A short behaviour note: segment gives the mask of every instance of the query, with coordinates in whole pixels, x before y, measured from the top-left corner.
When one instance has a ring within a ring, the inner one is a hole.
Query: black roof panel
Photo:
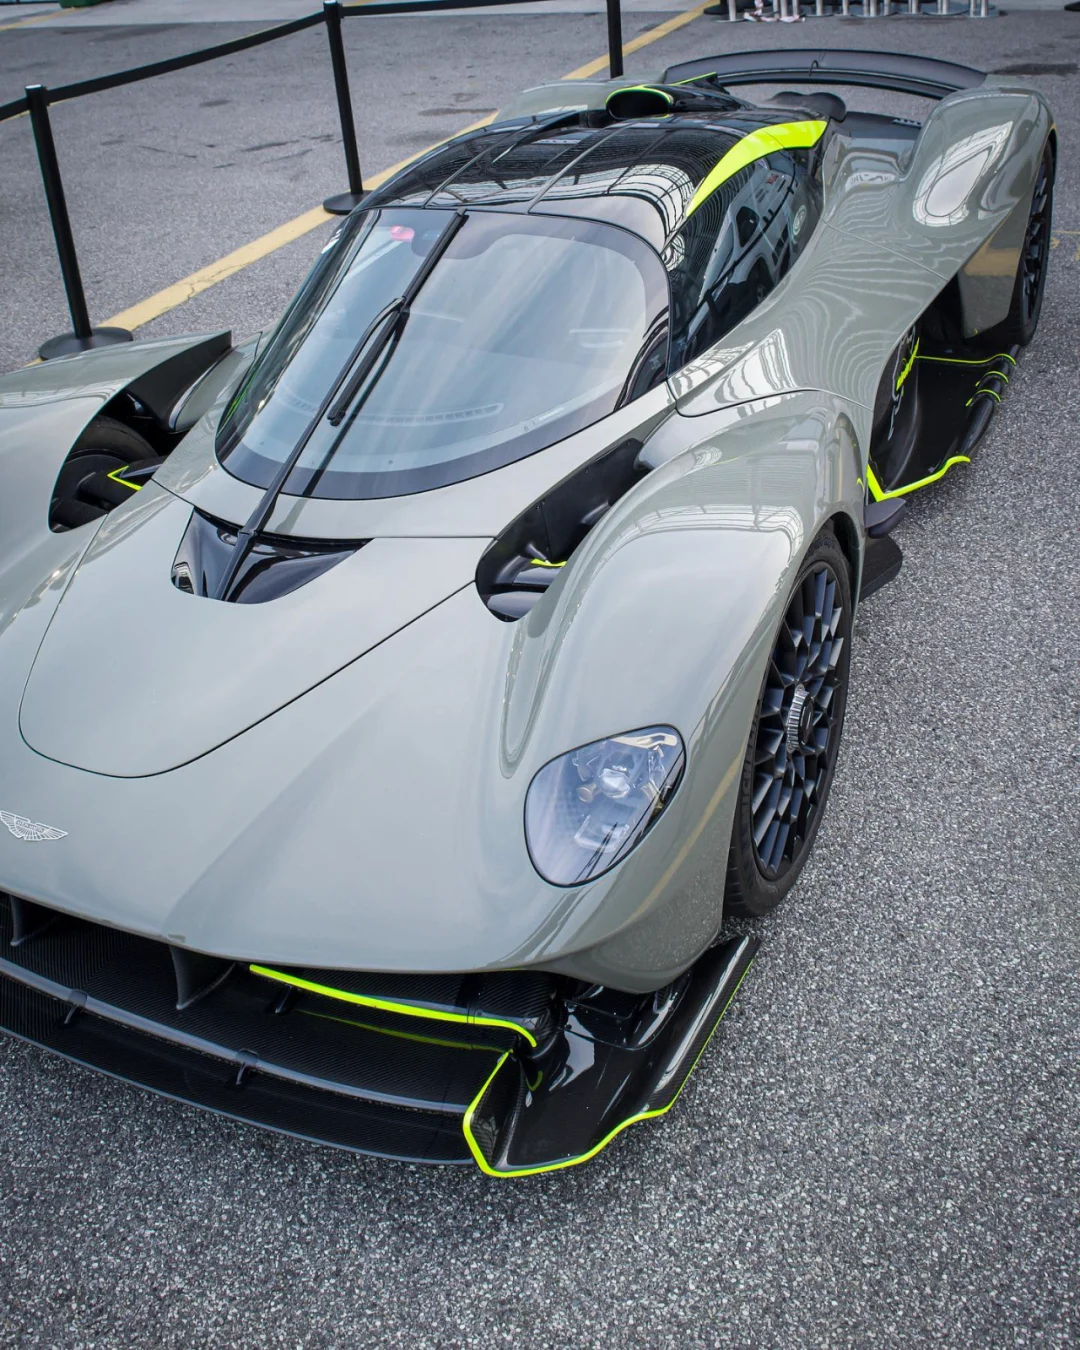
[[[731,147],[756,126],[777,121],[776,112],[763,114],[744,106],[733,115],[685,115],[642,121],[589,126],[588,114],[565,116],[557,125],[539,123],[504,125],[448,142],[377,190],[365,202],[366,208],[393,204],[450,208],[465,204],[538,210],[546,214],[587,215],[613,221],[641,235],[657,248],[679,225],[698,185]]]

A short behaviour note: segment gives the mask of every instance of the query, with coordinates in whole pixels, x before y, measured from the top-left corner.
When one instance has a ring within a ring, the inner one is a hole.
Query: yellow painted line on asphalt
[[[1060,246],[1061,240],[1060,236],[1067,236],[1074,239],[1080,240],[1080,231],[1060,229],[1056,231],[1052,234],[1051,247],[1055,249]],[[1072,261],[1080,262],[1080,242],[1077,242]]]
[[[705,10],[715,0],[705,0],[705,2],[666,21],[640,35],[623,46],[623,55],[629,55],[663,38],[685,26],[701,16]],[[604,56],[576,69],[562,78],[569,80],[589,78],[605,69],[608,64],[608,57]]]
[[[31,16],[9,23],[0,25],[0,32],[6,31],[19,28],[33,24],[42,22],[53,18],[63,11],[57,10],[46,13]]]
[[[247,267],[307,234],[336,217],[319,206],[280,226],[142,301],[104,321],[104,326],[115,326],[131,330],[141,327]],[[426,149],[366,179],[365,188],[374,189],[421,156],[444,142],[437,142]],[[464,128],[455,136],[482,127],[493,119],[489,117]]]
[[[320,206],[280,226],[166,288],[105,320],[103,325],[135,330],[177,307],[257,261],[308,233],[333,217]]]
[[[334,217],[319,206],[280,226],[140,302],[104,320],[102,324],[134,330],[175,309],[215,285],[309,233]],[[701,16],[710,0],[664,22],[623,45],[623,55],[628,55],[652,44]],[[365,180],[365,186],[370,189],[377,188],[395,174],[453,137],[446,137]],[[562,78],[568,80],[589,78],[607,67],[608,59],[606,55],[570,72]],[[495,118],[493,114],[454,132],[455,137],[487,126]]]

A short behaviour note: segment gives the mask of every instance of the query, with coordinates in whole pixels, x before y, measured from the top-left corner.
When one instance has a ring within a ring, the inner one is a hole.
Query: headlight
[[[654,824],[678,785],[686,760],[681,736],[672,727],[654,726],[584,745],[548,763],[537,773],[528,790],[525,807],[526,840],[533,865],[546,880],[560,886],[577,885],[601,875],[626,856]]]

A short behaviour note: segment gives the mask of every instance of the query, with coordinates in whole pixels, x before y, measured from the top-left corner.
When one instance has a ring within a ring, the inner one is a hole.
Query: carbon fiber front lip
[[[312,1141],[415,1162],[476,1163],[491,1176],[510,1176],[571,1166],[593,1157],[630,1124],[665,1113],[674,1102],[753,958],[755,939],[734,939],[708,951],[691,970],[657,994],[641,996],[566,983],[532,972],[506,972],[488,987],[481,975],[393,977],[338,972],[339,988],[267,979],[241,966],[187,953],[178,964],[168,945],[0,897],[0,1029],[109,1075],[226,1116]],[[471,1023],[474,996],[546,1032],[541,1043],[509,1021],[494,1026]],[[451,1014],[422,1002],[448,998],[456,987],[459,1006]],[[394,1001],[380,1000],[364,990],[395,994]]]
[[[145,1034],[118,1021],[107,1020],[84,1010],[69,1020],[70,1006],[31,986],[0,977],[0,1028],[14,1037],[55,1052],[76,1063],[182,1103],[197,1106],[223,1116],[311,1142],[418,1163],[463,1164],[472,1161],[456,1120],[419,1111],[406,1112],[356,1100],[259,1073],[247,1074],[236,1084],[244,1068],[178,1043]]]

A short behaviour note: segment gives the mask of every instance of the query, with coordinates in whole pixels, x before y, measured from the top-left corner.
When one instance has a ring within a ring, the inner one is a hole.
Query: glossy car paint
[[[839,124],[825,164],[825,213],[799,262],[759,307],[703,358],[608,419],[538,454],[471,481],[408,497],[368,501],[280,499],[269,530],[301,537],[373,541],[295,594],[266,606],[226,606],[177,592],[168,573],[191,508],[241,522],[261,495],[216,463],[212,438],[229,385],[146,489],[99,524],[52,536],[46,526],[49,493],[66,451],[96,410],[168,349],[162,342],[108,349],[0,379],[0,805],[68,831],[63,841],[32,846],[0,831],[0,888],[82,915],[213,954],[279,964],[408,971],[538,965],[635,992],[658,988],[691,963],[715,936],[738,777],[765,663],[792,579],[810,542],[828,521],[839,522],[858,570],[870,422],[880,374],[902,334],[960,269],[969,328],[987,328],[1008,308],[1000,270],[1018,245],[1050,116],[1041,96],[1005,83],[943,99],[915,143],[856,140]],[[555,755],[597,738],[660,722],[678,727],[688,747],[686,778],[656,826],[627,862],[590,885],[566,890],[547,885],[530,865],[521,821],[525,792],[536,770]],[[487,611],[472,580],[486,544],[544,491],[627,436],[642,440],[652,470],[596,525],[533,611],[508,625]],[[603,98],[612,86],[601,81],[530,92],[530,111]]]

